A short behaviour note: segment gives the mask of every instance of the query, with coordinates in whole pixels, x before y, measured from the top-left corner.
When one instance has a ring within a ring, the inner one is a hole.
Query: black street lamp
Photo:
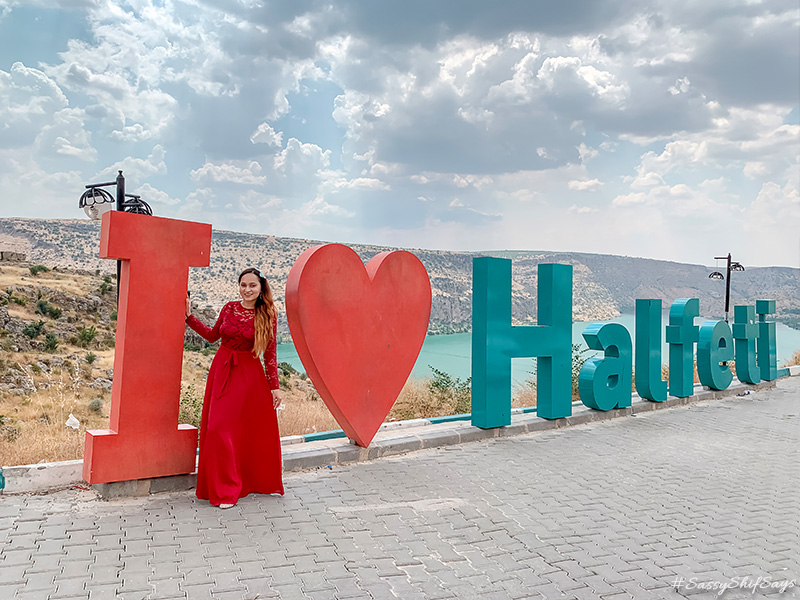
[[[137,195],[125,194],[125,180],[122,170],[118,170],[116,181],[86,185],[86,191],[80,196],[79,205],[92,220],[100,220],[105,212],[113,209],[114,197],[107,191],[101,188],[116,186],[116,210],[139,214],[152,215],[152,208]],[[119,296],[119,286],[121,263],[117,260],[117,296]]]
[[[729,309],[731,272],[736,271],[745,271],[745,267],[738,262],[732,262],[730,253],[728,253],[727,257],[715,257],[715,260],[727,260],[727,277],[717,270],[709,274],[709,279],[720,280],[726,279],[725,311],[725,321],[728,322]]]
[[[105,183],[89,184],[85,186],[87,191],[80,197],[79,208],[83,208],[87,215],[94,220],[100,220],[103,213],[114,208],[110,205],[114,200],[110,193],[103,189],[105,187],[116,186],[116,210],[141,214],[152,215],[152,208],[137,195],[125,194],[125,179],[120,169],[115,181]]]

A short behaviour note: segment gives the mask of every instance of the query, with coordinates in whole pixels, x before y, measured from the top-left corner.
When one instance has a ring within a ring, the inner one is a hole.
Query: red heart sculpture
[[[416,361],[426,334],[431,310],[431,287],[427,272],[417,256],[405,251],[384,252],[375,256],[366,266],[351,248],[336,243],[310,248],[300,255],[289,274],[286,286],[286,313],[294,344],[308,375],[331,412],[346,434],[360,446],[367,447],[396,400]]]

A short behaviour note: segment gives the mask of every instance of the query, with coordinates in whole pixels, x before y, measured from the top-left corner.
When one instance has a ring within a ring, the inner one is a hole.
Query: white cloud
[[[621,206],[641,204],[647,202],[648,196],[644,193],[639,192],[635,193],[631,193],[623,195],[619,195],[614,198],[612,202],[613,206]]]
[[[40,70],[28,67],[20,62],[14,62],[9,72],[0,71],[0,147],[19,147],[32,143],[42,128],[52,124],[52,115],[67,108],[68,100],[56,82]]]
[[[166,151],[164,147],[160,145],[156,145],[146,159],[141,159],[132,157],[128,157],[98,172],[93,178],[93,180],[112,180],[116,177],[119,170],[122,170],[126,180],[126,187],[130,188],[128,181],[135,185],[154,175],[163,175],[167,173],[166,156]]]
[[[310,143],[303,143],[295,138],[290,138],[286,146],[281,152],[276,155],[273,168],[276,172],[284,174],[292,173],[296,174],[310,171],[315,172],[329,167],[331,151],[322,149],[318,145]]]
[[[587,206],[579,206],[574,204],[569,207],[568,212],[572,213],[581,214],[586,214],[595,213],[599,212],[600,209]]]
[[[578,180],[573,180],[568,182],[568,189],[572,190],[581,191],[588,191],[592,192],[597,191],[605,185],[597,179],[596,179],[582,181]]]
[[[250,141],[254,144],[259,143],[268,144],[266,145],[281,147],[282,145],[282,132],[276,132],[271,125],[265,122],[260,124],[255,132],[250,137]]]
[[[267,181],[267,177],[260,174],[262,169],[260,164],[254,160],[244,165],[238,165],[231,163],[215,164],[207,162],[200,168],[191,172],[191,176],[194,181],[201,182],[206,181],[217,182],[234,183],[244,185],[264,185]]]

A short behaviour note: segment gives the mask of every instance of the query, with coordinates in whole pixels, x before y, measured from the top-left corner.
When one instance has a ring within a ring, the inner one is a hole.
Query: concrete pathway
[[[373,461],[285,475],[286,496],[250,496],[225,512],[196,499],[191,491],[104,502],[92,491],[70,490],[44,495],[0,496],[0,599],[269,599],[553,599],[800,598],[800,378],[792,377],[770,390],[567,428],[431,449]]]

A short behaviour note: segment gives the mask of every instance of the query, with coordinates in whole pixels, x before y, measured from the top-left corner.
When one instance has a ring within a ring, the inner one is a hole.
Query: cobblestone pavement
[[[247,599],[505,599],[532,598],[621,599],[720,598],[718,585],[732,585],[721,598],[800,598],[800,377],[753,394],[565,429],[430,450],[343,467],[287,475],[285,497],[251,496],[226,512],[212,507],[187,492],[104,502],[88,491],[72,490],[49,494],[0,497],[0,598]]]

